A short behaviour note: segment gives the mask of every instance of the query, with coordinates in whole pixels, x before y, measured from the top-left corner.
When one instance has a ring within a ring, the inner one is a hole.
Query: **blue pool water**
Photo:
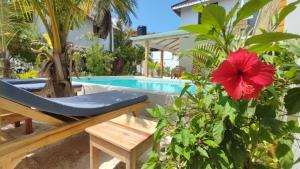
[[[112,77],[95,77],[87,78],[89,77],[74,78],[73,81],[78,82],[90,83],[94,84],[103,85],[107,85],[123,87],[131,88],[150,91],[157,92],[169,93],[176,94],[180,94],[186,83],[190,83],[189,81],[181,80],[163,79],[159,79],[140,77],[133,77],[135,76],[129,77],[116,76]],[[197,87],[193,86],[192,85],[189,89],[190,92],[195,93]]]

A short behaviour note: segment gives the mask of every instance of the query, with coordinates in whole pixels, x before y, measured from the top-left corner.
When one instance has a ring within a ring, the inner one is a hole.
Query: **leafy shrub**
[[[26,72],[27,73],[18,74],[18,78],[23,79],[37,78],[38,76],[38,71],[33,70]]]
[[[102,46],[101,47],[99,43],[93,43],[90,48],[87,48],[84,55],[85,55],[87,62],[86,64],[88,71],[94,75],[109,75],[111,74],[112,64],[113,59],[111,54],[104,52]]]
[[[290,169],[294,163],[292,147],[295,139],[294,134],[300,132],[297,121],[289,116],[300,112],[300,88],[290,88],[297,78],[297,74],[300,70],[298,66],[294,64],[296,56],[288,47],[283,45],[281,41],[300,37],[294,34],[279,32],[270,32],[263,30],[261,35],[244,36],[252,32],[247,30],[240,35],[234,33],[235,26],[242,20],[252,15],[270,1],[266,0],[250,0],[240,10],[238,3],[227,15],[224,8],[214,4],[204,6],[200,5],[195,7],[194,11],[200,12],[202,17],[202,24],[182,27],[182,29],[197,34],[197,43],[202,44],[209,43],[212,48],[200,47],[192,50],[192,58],[197,57],[198,66],[205,68],[205,73],[198,74],[186,73],[186,78],[192,80],[197,87],[197,93],[193,94],[188,91],[189,85],[185,87],[174,103],[165,108],[159,106],[149,111],[152,116],[159,119],[158,125],[154,137],[157,142],[166,142],[159,154],[154,151],[150,153],[150,157],[143,167],[148,169],[153,168],[157,169],[162,168],[171,169],[175,168],[226,169],[275,169],[279,168]],[[278,15],[285,16],[291,11],[284,8]],[[262,78],[252,78],[257,75]],[[296,6],[299,1],[291,5]],[[299,158],[295,163],[300,162]],[[280,25],[276,23],[272,26]],[[291,9],[291,6],[285,7]]]

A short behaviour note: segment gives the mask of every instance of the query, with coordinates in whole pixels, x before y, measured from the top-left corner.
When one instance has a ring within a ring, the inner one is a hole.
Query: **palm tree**
[[[126,25],[131,25],[131,21],[130,14],[131,14],[136,17],[134,10],[137,5],[137,0],[96,0],[97,5],[96,9],[95,18],[95,24],[101,28],[100,31],[100,36],[105,39],[112,28],[112,12],[114,12],[117,16],[119,21]]]
[[[73,62],[68,53],[71,45],[68,44],[67,39],[70,30],[75,26],[77,26],[85,20],[88,15],[94,15],[95,21],[101,25],[103,32],[107,32],[107,28],[111,27],[111,12],[116,13],[120,18],[130,24],[130,19],[129,15],[132,13],[134,14],[133,10],[136,4],[136,0],[100,0],[96,2],[93,0],[13,0],[14,3],[22,9],[24,13],[28,13],[28,11],[33,11],[40,19],[43,23],[46,29],[52,44],[52,54],[50,57],[48,62],[45,67],[48,72],[49,78],[47,85],[49,89],[51,96],[60,97],[69,96],[72,94],[71,79],[72,68],[74,67]],[[97,3],[96,7],[93,6]]]
[[[6,78],[11,78],[11,65],[10,61],[12,57],[9,52],[8,47],[10,43],[18,34],[21,30],[22,29],[28,29],[29,25],[22,16],[22,14],[15,10],[12,4],[10,3],[6,0],[0,0],[0,59],[2,60],[3,64],[3,77]]]

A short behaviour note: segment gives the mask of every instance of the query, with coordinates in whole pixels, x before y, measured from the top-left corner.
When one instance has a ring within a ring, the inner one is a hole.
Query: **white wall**
[[[197,24],[198,22],[198,13],[196,13],[192,11],[193,7],[194,6],[191,6],[187,7],[181,8],[181,26],[184,26],[192,24]],[[223,7],[224,7],[227,13],[231,10],[238,1],[239,0],[212,0],[214,1],[210,1],[210,3],[218,2],[218,6],[219,5]],[[245,3],[248,0],[244,0]]]
[[[191,37],[189,38],[181,39],[180,42],[180,51],[185,51],[191,48],[195,45],[195,37]],[[186,57],[183,57],[179,59],[179,65],[185,67],[187,72],[188,71],[190,72],[192,71],[193,63],[192,65],[192,60],[190,58]]]
[[[300,34],[300,17],[299,19],[300,13],[300,5],[298,5],[298,8],[289,15],[287,16],[286,20],[285,24],[286,23],[285,27],[286,31],[291,33]],[[297,1],[295,0],[288,0],[288,3],[291,3]]]
[[[186,7],[181,9],[181,26],[184,26],[194,24],[198,24],[198,13],[196,13],[192,11],[193,7],[194,6],[189,6],[191,7]]]
[[[219,5],[225,8],[226,12],[227,13],[231,10],[238,1],[239,0],[220,0],[218,3]]]
[[[81,47],[88,47],[91,45],[90,42],[86,41],[84,35],[87,35],[93,33],[93,25],[91,20],[86,20],[85,22],[81,24],[79,28],[75,28],[69,32],[68,38],[68,42],[72,42],[75,45]],[[100,38],[97,39],[98,42],[103,45],[104,50],[110,51],[110,37],[108,36],[105,40]],[[42,35],[46,33],[48,33],[47,32],[43,24],[40,19],[36,19],[36,23],[39,31]]]
[[[198,24],[198,13],[192,12],[193,6],[188,6],[190,7],[185,7],[181,9],[181,25],[179,26],[184,26],[194,24]],[[210,3],[218,2],[219,5],[225,8],[225,9],[227,13],[232,9],[237,2],[239,0],[212,0],[214,1],[210,1]],[[195,45],[195,38],[188,38],[186,39],[181,39],[180,44],[180,50],[183,51],[187,50],[191,48]],[[179,65],[185,67],[187,71],[192,71],[192,62],[190,58],[184,57],[179,59]]]

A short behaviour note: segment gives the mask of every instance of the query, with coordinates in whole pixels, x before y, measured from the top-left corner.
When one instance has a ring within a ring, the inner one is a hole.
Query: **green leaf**
[[[187,159],[188,161],[190,158],[190,152],[188,152],[183,148],[177,145],[175,145],[175,152],[180,155],[181,155]]]
[[[280,51],[282,50],[279,46],[272,43],[265,43],[263,44],[259,43],[261,44],[256,44],[249,47],[248,50],[258,53],[258,54],[271,51]]]
[[[209,158],[209,156],[206,150],[205,150],[201,147],[197,147],[197,150],[200,154],[201,155],[207,158]]]
[[[244,168],[244,164],[246,157],[246,152],[247,154],[245,147],[244,149],[244,145],[240,142],[232,138],[227,144],[226,147],[228,153],[225,154],[228,154],[226,155],[231,157],[231,161],[233,162],[235,167],[233,168]]]
[[[285,96],[284,100],[285,104],[285,108],[286,108],[289,115],[298,113],[299,111],[300,113],[300,89],[299,87],[297,88],[289,89],[286,96]]]
[[[156,107],[152,109],[147,109],[147,110],[152,117],[157,118],[164,118],[165,113],[166,114],[165,110],[162,106],[158,105],[156,105]]]
[[[295,77],[297,72],[298,72],[299,69],[297,67],[294,67],[290,68],[290,70],[286,71],[284,74],[285,77],[290,79]]]
[[[219,145],[215,142],[211,140],[206,140],[204,141],[203,142],[203,143],[213,148],[217,148],[218,146]]]
[[[274,109],[273,110],[272,106],[269,106],[258,104],[256,107],[255,113],[258,118],[260,119],[267,118],[265,119],[274,118],[276,117],[276,113]]]
[[[207,34],[212,28],[212,26],[207,24],[193,24],[195,25],[191,25],[180,27],[179,29],[192,33],[199,34]]]
[[[220,144],[222,141],[224,137],[224,133],[225,131],[224,127],[223,120],[219,120],[221,121],[216,122],[213,128],[213,133],[212,133],[215,140],[216,144]]]
[[[179,97],[181,98],[191,86],[190,84],[185,84],[185,86],[182,90]]]
[[[157,164],[157,163],[152,161],[147,161],[147,162],[143,164],[142,169],[158,169],[156,168]]]
[[[188,91],[185,93],[187,93],[189,98],[195,103],[198,103],[199,102],[197,98],[198,97],[196,97]]]
[[[300,3],[300,0],[297,1],[292,3],[291,3],[284,7],[280,12],[278,18],[278,23],[281,23],[286,17],[288,15],[296,9],[298,4]]]
[[[272,95],[276,98],[278,98],[278,91],[275,90],[274,86],[269,86],[271,87],[267,87],[267,89],[271,94],[272,92]]]
[[[240,4],[239,0],[236,4],[227,15],[225,21],[226,24],[230,23],[229,22],[234,16],[236,12],[240,5]]]
[[[233,107],[227,102],[225,105],[224,112],[227,114],[225,115],[229,115],[229,119],[231,122],[231,123],[235,124],[235,119],[237,116],[236,111],[237,110]],[[226,116],[223,116],[223,120],[224,120]]]
[[[199,4],[197,5],[195,5],[192,10],[194,12],[202,13],[204,8],[203,9],[203,5]]]
[[[174,137],[178,143],[182,143],[185,146],[193,145],[195,143],[196,139],[196,138],[193,134],[192,135],[188,129],[182,129],[184,130],[180,131],[180,133],[174,136]]]
[[[215,4],[209,4],[203,9],[202,18],[202,23],[204,24],[211,25],[216,28],[219,29],[223,29],[225,25],[224,22],[225,22],[226,12],[224,8]]]
[[[142,169],[157,169],[158,163],[157,165],[159,157],[157,152],[151,151],[149,155],[149,158],[146,163],[143,164]]]
[[[154,134],[154,140],[158,142],[163,137],[164,131],[164,130],[167,125],[168,124],[166,119],[162,119],[164,120],[160,120],[157,125],[156,130]]]
[[[249,17],[255,13],[272,0],[250,0],[238,11],[236,20],[234,21],[233,26],[234,26],[240,22],[240,21]]]
[[[276,148],[276,156],[279,160],[280,164],[283,169],[290,169],[293,165],[293,153],[290,146],[286,144],[278,144]]]
[[[268,32],[259,35],[255,35],[250,38],[246,40],[245,45],[258,44],[262,44],[276,42],[291,39],[295,39],[300,38],[300,36],[296,34],[289,33],[277,32]]]
[[[259,133],[258,131],[257,135],[259,139],[259,140],[263,140],[268,142],[272,144],[273,144],[275,143],[273,138],[270,132],[264,128],[262,127],[260,127],[259,129]]]

